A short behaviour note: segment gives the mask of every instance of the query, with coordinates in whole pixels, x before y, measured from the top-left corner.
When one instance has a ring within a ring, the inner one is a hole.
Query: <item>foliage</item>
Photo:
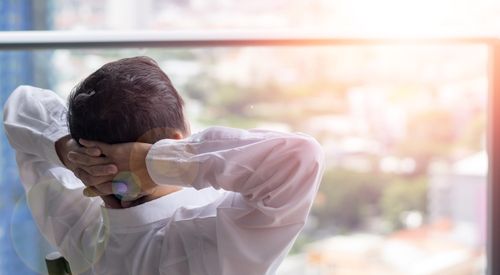
[[[427,184],[424,178],[410,178],[403,176],[384,174],[360,173],[338,169],[328,169],[325,173],[319,190],[318,199],[312,211],[319,221],[319,227],[333,228],[340,232],[346,232],[367,229],[370,218],[381,217],[388,223],[391,229],[398,229],[402,227],[400,216],[406,211],[418,211],[425,214],[427,201],[426,196]]]
[[[383,194],[380,203],[382,214],[385,220],[388,221],[393,230],[401,229],[404,225],[402,221],[402,213],[409,211],[417,211],[421,213],[426,213],[427,197],[427,182],[424,178],[406,179],[400,179],[395,180],[391,183],[383,190]]]
[[[350,231],[360,229],[363,227],[367,217],[379,214],[378,203],[382,194],[383,185],[386,180],[383,175],[378,175],[358,173],[336,169],[330,169],[325,172],[322,183],[319,190],[320,196],[324,196],[323,202],[318,203],[313,210],[314,215],[318,217],[320,222],[320,226],[332,226],[340,231]]]

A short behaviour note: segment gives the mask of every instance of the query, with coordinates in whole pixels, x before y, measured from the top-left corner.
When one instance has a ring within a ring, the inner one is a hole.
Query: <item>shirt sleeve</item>
[[[63,166],[54,148],[54,143],[60,138],[68,134],[68,130],[66,124],[66,108],[61,98],[51,91],[28,86],[20,86],[10,95],[4,107],[4,126],[7,137],[12,147],[18,152],[28,153],[37,156],[55,164]]]
[[[287,253],[304,224],[317,191],[323,171],[324,155],[320,145],[311,137],[300,134],[291,134],[257,130],[244,130],[220,127],[212,127],[185,140],[162,140],[153,145],[146,158],[147,168],[153,180],[159,184],[168,184],[190,186],[199,189],[212,186],[217,189],[221,188],[233,192],[218,206],[216,222],[218,254],[222,274],[272,274]]]
[[[15,149],[20,178],[26,193],[26,200],[38,227],[41,232],[51,245],[56,246],[63,256],[70,261],[71,267],[77,271],[89,268],[99,245],[93,234],[99,227],[100,209],[99,202],[94,198],[85,198],[82,193],[84,185],[71,171],[65,168],[59,159],[55,150],[55,142],[60,138],[68,134],[65,120],[66,108],[61,98],[51,91],[28,86],[19,86],[9,97],[4,107],[4,128],[10,144]]]

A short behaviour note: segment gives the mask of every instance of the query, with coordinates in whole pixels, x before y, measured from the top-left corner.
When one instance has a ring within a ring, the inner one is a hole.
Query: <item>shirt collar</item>
[[[222,193],[212,188],[208,188],[201,190],[197,190],[193,188],[185,188],[156,199],[133,207],[121,209],[112,209],[101,206],[101,211],[104,221],[104,225],[113,231],[119,229],[142,226],[170,218],[178,208],[185,207],[189,208],[202,206],[214,201],[216,199],[220,197]]]

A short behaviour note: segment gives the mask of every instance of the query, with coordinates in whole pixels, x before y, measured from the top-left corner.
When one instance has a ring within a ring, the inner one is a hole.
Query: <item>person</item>
[[[247,130],[216,126],[191,135],[183,109],[183,101],[167,77],[154,60],[147,57],[134,57],[107,63],[82,81],[69,96],[68,106],[52,91],[21,85],[11,94],[4,107],[4,127],[11,146],[15,149],[20,176],[32,214],[42,234],[67,259],[74,274],[210,274],[273,274],[288,252],[305,223],[321,179],[324,163],[324,154],[318,142],[306,134],[277,132],[257,129]]]

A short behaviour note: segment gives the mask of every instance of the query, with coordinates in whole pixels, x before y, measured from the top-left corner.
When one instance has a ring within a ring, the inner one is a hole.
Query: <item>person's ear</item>
[[[172,133],[170,138],[172,139],[179,140],[184,138],[183,133],[177,130]]]
[[[155,128],[150,130],[141,136],[137,141],[138,142],[148,143],[153,144],[162,139],[173,139],[177,140],[185,138],[182,132],[182,131],[174,129],[168,128]]]

